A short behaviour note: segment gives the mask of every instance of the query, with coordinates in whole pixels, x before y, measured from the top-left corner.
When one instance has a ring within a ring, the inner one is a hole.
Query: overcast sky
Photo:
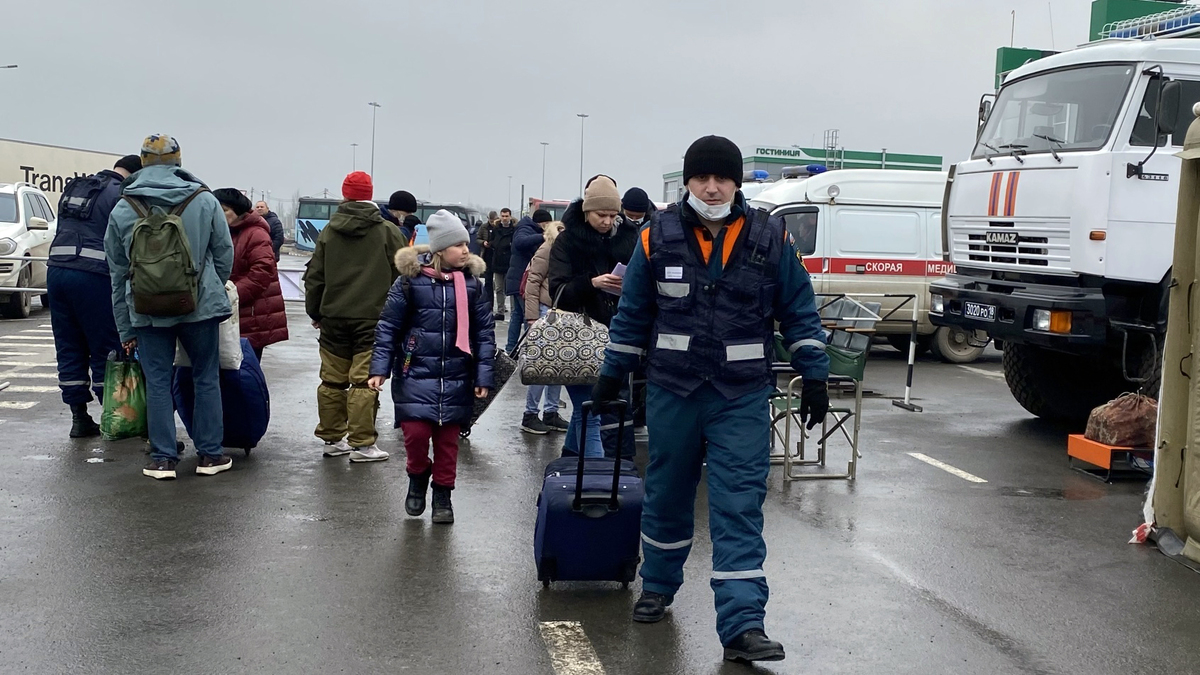
[[[339,190],[357,142],[357,168],[367,170],[371,160],[371,101],[379,102],[375,156],[376,197],[404,188],[424,199],[516,207],[523,182],[529,197],[541,193],[542,141],[547,141],[546,198],[569,198],[579,194],[580,113],[587,113],[584,172],[611,174],[622,189],[638,184],[660,199],[663,165],[679,159],[691,141],[710,132],[727,136],[743,147],[819,143],[824,129],[837,127],[846,149],[941,154],[949,164],[970,153],[978,97],[992,87],[996,47],[1009,44],[1011,11],[1016,9],[1016,45],[1063,50],[1087,41],[1090,0],[783,0],[587,0],[337,0],[162,2],[45,1],[8,3],[1,17],[0,63],[19,63],[18,70],[0,70],[0,137],[123,153],[136,151],[149,132],[171,133],[181,144],[184,164],[212,186],[270,189],[274,198]]]

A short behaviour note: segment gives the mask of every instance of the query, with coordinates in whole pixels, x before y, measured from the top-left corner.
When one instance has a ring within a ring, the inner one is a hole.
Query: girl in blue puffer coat
[[[493,385],[494,321],[484,288],[485,261],[468,250],[469,233],[457,216],[443,209],[429,217],[426,224],[430,245],[404,248],[396,254],[395,263],[400,275],[390,290],[376,330],[368,384],[379,391],[390,375],[394,376],[392,390],[397,425],[403,432],[410,483],[404,509],[411,517],[423,514],[431,477],[433,484],[433,523],[454,523],[451,495],[455,482],[460,426],[470,422],[474,398],[485,398]],[[432,462],[429,455],[430,441],[434,449]]]

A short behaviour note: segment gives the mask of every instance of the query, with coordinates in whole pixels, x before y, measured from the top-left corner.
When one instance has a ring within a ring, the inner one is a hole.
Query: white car
[[[48,306],[46,288],[47,266],[44,260],[23,262],[15,258],[47,258],[56,230],[56,216],[44,193],[29,183],[20,182],[13,184],[0,184],[0,315],[6,318],[24,318],[30,315],[32,295],[39,295],[43,306]],[[43,289],[39,292],[5,292],[10,288],[30,288]]]

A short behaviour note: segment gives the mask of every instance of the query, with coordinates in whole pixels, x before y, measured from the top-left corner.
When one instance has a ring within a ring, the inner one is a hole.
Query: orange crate
[[[1129,453],[1133,448],[1106,445],[1086,438],[1082,435],[1070,435],[1068,442],[1068,455],[1087,463],[1105,469],[1112,469],[1113,453]]]

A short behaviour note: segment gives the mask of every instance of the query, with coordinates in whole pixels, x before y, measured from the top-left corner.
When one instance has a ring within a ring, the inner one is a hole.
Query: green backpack
[[[123,196],[138,216],[133,226],[129,250],[129,278],[135,313],[153,317],[172,317],[188,315],[195,311],[198,301],[198,274],[181,214],[198,195],[209,190],[202,187],[169,211],[150,206],[130,196]]]

